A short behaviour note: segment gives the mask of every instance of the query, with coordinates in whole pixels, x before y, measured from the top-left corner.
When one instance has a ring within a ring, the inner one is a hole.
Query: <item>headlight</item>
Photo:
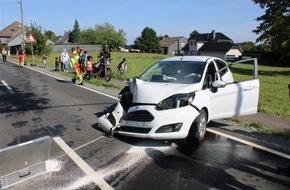
[[[186,106],[192,103],[193,99],[194,99],[195,93],[193,92],[194,93],[182,94],[177,94],[169,97],[157,104],[156,109],[159,110],[165,110],[177,108]]]

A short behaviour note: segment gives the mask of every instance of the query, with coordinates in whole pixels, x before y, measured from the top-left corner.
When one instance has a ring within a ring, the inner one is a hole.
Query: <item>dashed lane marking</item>
[[[11,94],[15,94],[12,88],[3,80],[1,80],[1,81],[6,88],[8,89]]]
[[[77,154],[59,137],[54,137],[53,139],[65,152],[79,167],[87,176],[90,180],[96,184],[99,188],[106,190],[113,190],[113,189],[106,181],[99,177],[93,169]]]

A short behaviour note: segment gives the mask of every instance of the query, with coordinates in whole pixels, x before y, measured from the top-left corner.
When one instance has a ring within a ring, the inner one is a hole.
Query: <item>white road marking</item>
[[[65,79],[49,74],[33,68],[29,67],[24,67],[26,68],[40,73],[51,77],[59,80],[67,82],[71,82],[72,81],[66,80]],[[78,85],[78,87],[80,87],[96,93],[106,96],[113,99],[118,100],[118,98],[102,92],[92,89],[89,88],[85,86]],[[16,62],[10,61],[11,62],[18,65]]]
[[[22,103],[27,110],[27,111],[31,111],[30,112],[33,116],[34,118],[38,118],[33,112],[33,111],[28,108],[30,107],[27,107],[27,106],[17,95],[9,85],[3,80],[0,81],[4,84],[4,85],[9,91],[9,93],[14,95],[18,100],[20,103],[21,101],[21,105]]]
[[[74,150],[75,151],[84,147],[99,140],[105,137],[103,136],[102,136],[98,138],[84,144],[72,150]]]
[[[94,182],[99,188],[106,190],[111,190],[113,189],[106,181],[99,177],[93,169],[77,154],[59,137],[54,137],[53,139],[65,152],[79,167],[87,176],[90,180]]]
[[[10,93],[15,94],[12,88],[3,80],[0,81],[4,84],[4,85],[9,91]]]
[[[218,131],[217,131],[209,128],[205,129],[209,132],[228,138],[241,143],[251,146],[258,149],[263,150],[270,153],[274,154],[287,159],[290,159],[290,155],[286,154],[280,152],[263,146],[250,142],[247,141],[233,136],[228,135]]]

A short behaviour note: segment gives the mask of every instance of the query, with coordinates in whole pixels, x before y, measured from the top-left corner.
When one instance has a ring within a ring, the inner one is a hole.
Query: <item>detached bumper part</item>
[[[104,131],[109,132],[110,132],[113,127],[112,123],[108,120],[108,117],[110,113],[106,113],[106,114],[101,116],[101,117],[98,118],[98,126],[102,128]]]

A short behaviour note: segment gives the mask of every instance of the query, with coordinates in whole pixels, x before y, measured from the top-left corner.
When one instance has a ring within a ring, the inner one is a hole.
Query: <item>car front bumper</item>
[[[143,105],[141,106],[137,106],[131,107],[128,111],[119,122],[119,126],[116,131],[121,135],[133,137],[144,138],[149,138],[153,139],[166,140],[183,139],[187,137],[190,128],[193,122],[199,113],[195,108],[191,106],[187,106],[179,108],[172,109],[159,111],[155,109],[155,106],[149,105]]]

